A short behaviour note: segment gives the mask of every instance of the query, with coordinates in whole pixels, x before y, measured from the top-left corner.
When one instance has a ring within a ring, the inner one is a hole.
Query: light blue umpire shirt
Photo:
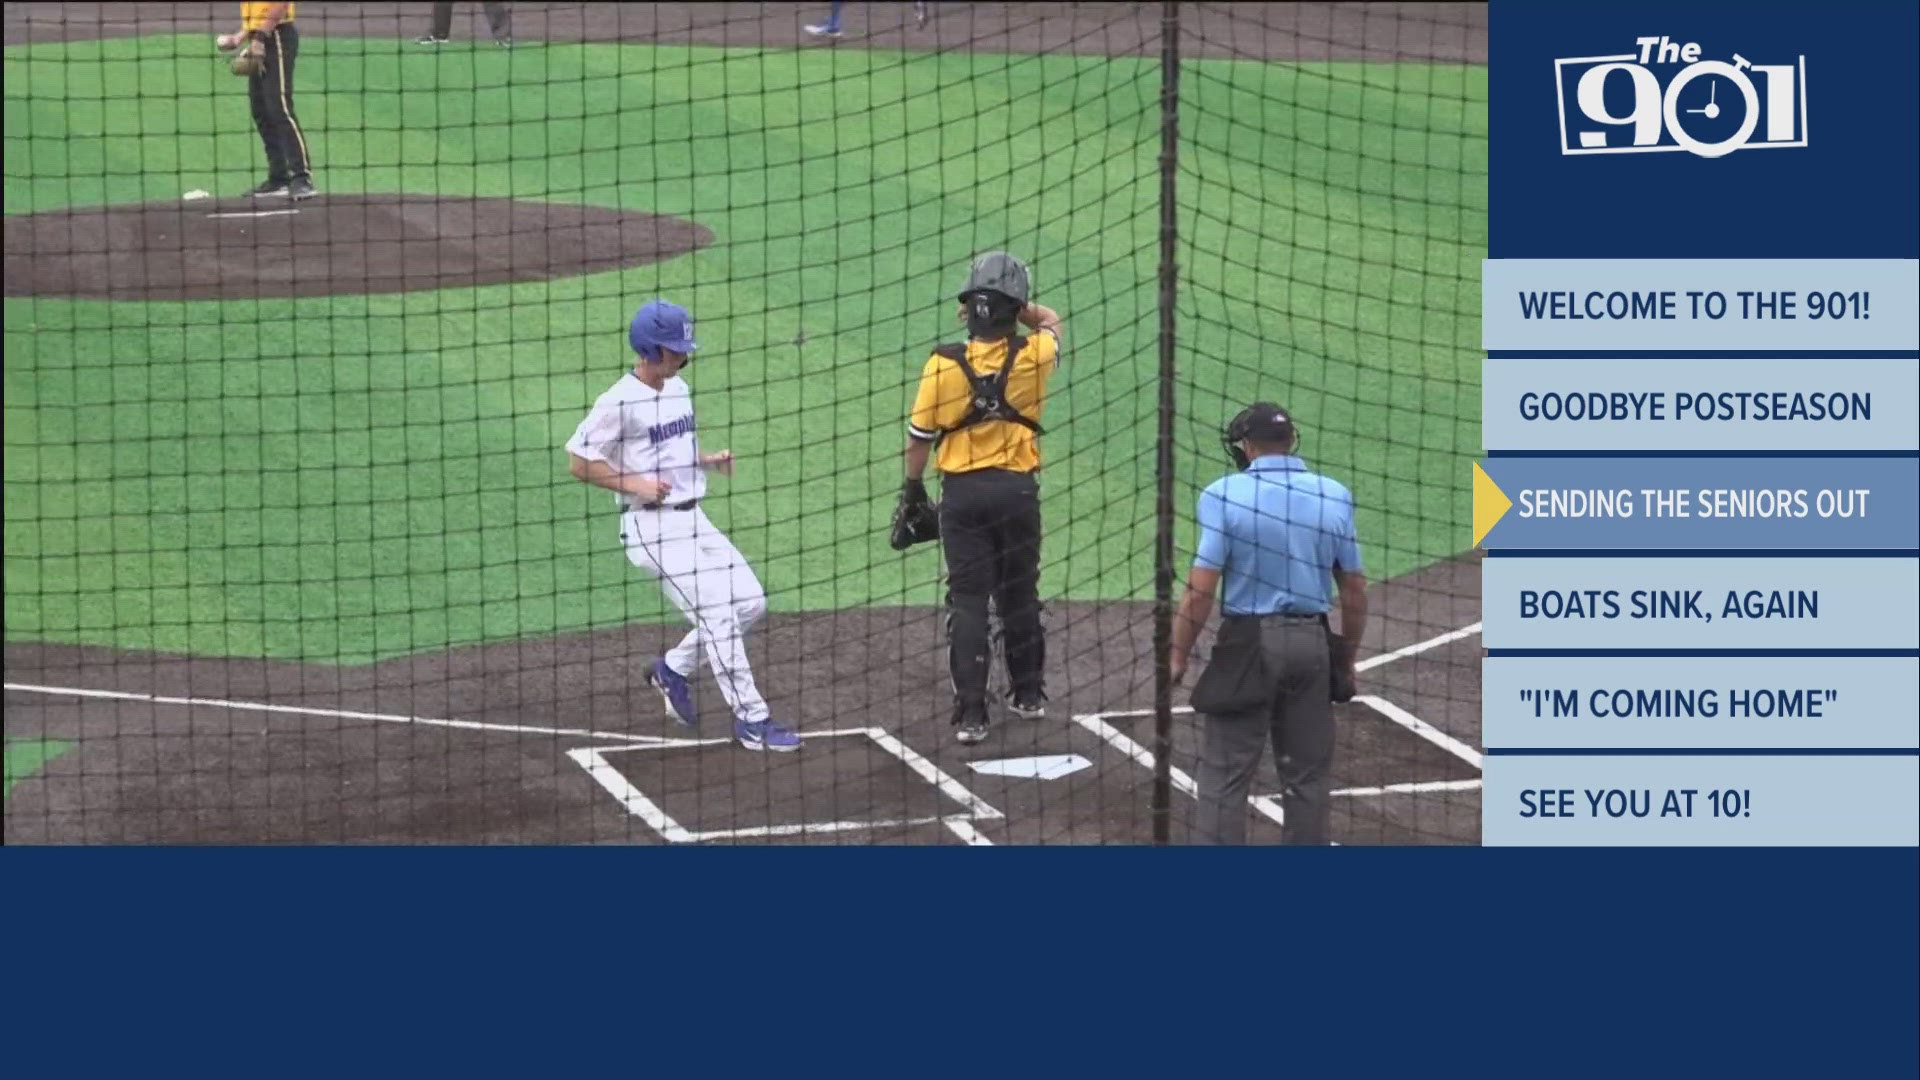
[[[1325,614],[1331,609],[1333,571],[1363,572],[1354,526],[1352,495],[1341,483],[1307,470],[1301,459],[1288,455],[1266,455],[1252,461],[1246,470],[1220,478],[1204,490],[1197,504],[1199,537],[1194,566],[1222,572],[1222,611],[1224,615]]]

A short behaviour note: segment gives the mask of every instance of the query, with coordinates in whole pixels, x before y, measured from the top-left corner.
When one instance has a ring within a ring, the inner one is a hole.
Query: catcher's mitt
[[[904,550],[917,543],[934,540],[939,537],[938,515],[922,480],[906,480],[891,520],[890,545],[895,550]]]
[[[230,70],[235,76],[250,77],[259,73],[264,65],[264,46],[256,41],[242,48],[235,54],[230,62]]]

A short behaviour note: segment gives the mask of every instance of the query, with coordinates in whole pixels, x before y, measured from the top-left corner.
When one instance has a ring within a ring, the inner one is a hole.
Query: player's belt
[[[696,508],[699,504],[699,498],[675,504],[666,504],[658,503],[631,505],[631,509],[641,511],[656,511],[660,510],[687,511]]]
[[[1325,623],[1327,618],[1326,613],[1303,613],[1280,612],[1264,614],[1225,614],[1222,619],[1233,620],[1258,621],[1274,620],[1279,621],[1307,621]]]

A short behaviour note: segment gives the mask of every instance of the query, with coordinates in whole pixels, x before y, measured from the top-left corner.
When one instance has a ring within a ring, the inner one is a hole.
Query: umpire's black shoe
[[[301,177],[290,181],[287,187],[289,196],[295,200],[303,200],[315,197],[318,193],[309,178]]]
[[[283,197],[288,195],[290,184],[288,180],[270,178],[248,191],[247,195],[251,197]]]

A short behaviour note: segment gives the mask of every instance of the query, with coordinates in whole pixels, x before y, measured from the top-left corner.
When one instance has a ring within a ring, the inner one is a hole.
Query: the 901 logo
[[[1562,153],[1567,155],[1688,151],[1703,157],[1720,157],[1740,148],[1807,147],[1806,57],[1793,64],[1755,64],[1735,52],[1728,61],[1700,58],[1701,45],[1662,37],[1636,37],[1637,53],[1609,56],[1565,58],[1555,60]]]

